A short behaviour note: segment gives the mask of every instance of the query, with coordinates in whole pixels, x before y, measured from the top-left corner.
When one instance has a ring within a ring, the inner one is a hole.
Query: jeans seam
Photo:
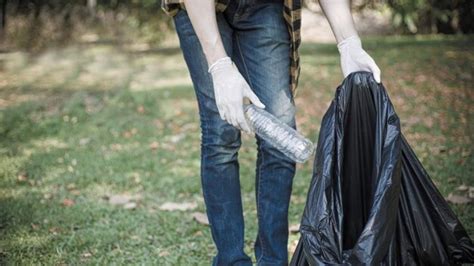
[[[201,178],[201,182],[203,182],[204,176],[204,170],[203,168],[205,167],[204,162],[204,154],[206,154],[205,150],[206,151],[207,150],[206,145],[203,145],[203,139],[205,138],[203,137],[208,135],[208,125],[206,122],[200,121],[203,129],[203,134],[201,142],[201,167],[202,171]],[[203,197],[205,205],[205,206],[209,205],[207,203],[206,197],[207,199],[207,193],[205,193],[204,186],[202,186],[203,193]],[[213,226],[210,222],[211,234],[213,230]],[[198,103],[198,104],[201,108],[202,106],[201,104],[199,100]],[[206,214],[208,210],[208,209],[206,206]]]
[[[261,213],[262,209],[260,205],[261,203],[260,197],[261,193],[261,190],[262,166],[264,163],[264,153],[262,147],[263,143],[263,139],[258,146],[258,153],[259,151],[261,157],[261,161],[259,165],[258,166],[259,179],[258,183],[257,204],[257,216],[259,221],[262,221],[262,218]],[[262,237],[260,235],[258,238],[261,246],[262,252],[260,258],[257,258],[257,264],[259,264],[263,257],[266,252],[265,251],[265,245]],[[257,223],[259,224],[258,229],[259,227],[257,234],[260,234],[261,229],[260,224],[261,223]]]
[[[238,34],[236,32],[236,36],[237,46],[242,63],[248,80],[248,82],[253,92],[253,86],[248,69],[248,68],[245,62],[241,48]]]
[[[257,204],[257,217],[259,221],[262,221],[261,215],[261,211],[262,209],[260,206],[261,202],[260,198],[261,192],[261,177],[262,179],[261,167],[264,163],[264,154],[261,147],[263,145],[263,141],[261,141],[259,146],[258,148],[261,155],[261,161],[259,166],[258,164],[259,179],[258,183]],[[239,52],[240,57],[249,82],[252,89],[253,86],[248,69],[248,68],[245,62],[242,52],[239,39],[238,34],[236,34],[237,47]],[[261,258],[257,258],[257,265],[263,257],[266,252],[265,251],[265,246],[262,237],[258,237],[259,240],[261,245],[262,253],[260,257]],[[258,235],[261,230],[260,226],[259,225]]]

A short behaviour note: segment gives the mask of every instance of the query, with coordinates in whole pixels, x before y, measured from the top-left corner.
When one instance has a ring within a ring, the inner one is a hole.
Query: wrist
[[[209,67],[219,60],[228,56],[223,47],[215,47],[210,50],[209,51],[209,47],[206,47],[206,48],[204,51],[206,59],[208,63],[208,67]]]
[[[232,61],[230,57],[226,56],[218,59],[210,65],[208,69],[208,73],[212,73],[211,74],[220,69],[223,67],[227,66],[232,65]]]
[[[346,52],[345,51],[347,46],[348,47],[362,47],[362,45],[360,37],[357,35],[353,35],[349,37],[348,37],[337,43],[337,47],[340,53]]]

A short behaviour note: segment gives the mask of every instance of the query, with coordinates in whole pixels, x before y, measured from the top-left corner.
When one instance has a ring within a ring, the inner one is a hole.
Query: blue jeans
[[[251,259],[244,251],[244,224],[239,176],[238,152],[241,145],[241,135],[240,131],[220,118],[215,101],[212,79],[207,71],[208,65],[199,42],[185,10],[180,10],[174,19],[182,51],[192,79],[198,103],[201,126],[201,178],[203,194],[213,239],[217,249],[217,254],[213,260],[213,265],[252,265]],[[226,51],[259,99],[266,105],[266,110],[291,127],[296,128],[294,99],[290,91],[290,38],[283,16],[283,1],[254,0],[231,1],[225,12],[216,14],[218,25]],[[254,246],[258,265],[288,265],[287,245],[288,239],[288,210],[296,164],[279,151],[257,136],[258,154],[256,169],[256,198],[258,221],[258,233]]]

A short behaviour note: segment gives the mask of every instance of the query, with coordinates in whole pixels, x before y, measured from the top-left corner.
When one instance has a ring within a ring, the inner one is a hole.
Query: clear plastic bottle
[[[263,109],[259,108],[252,104],[244,104],[244,112],[251,129],[259,136],[281,151],[283,153],[291,159],[299,163],[304,163],[313,153],[315,148],[313,143],[294,129],[282,122],[274,116]]]

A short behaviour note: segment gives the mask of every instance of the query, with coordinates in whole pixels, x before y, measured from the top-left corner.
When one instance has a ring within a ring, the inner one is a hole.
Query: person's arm
[[[203,50],[209,67],[208,71],[212,77],[217,107],[221,118],[236,127],[250,133],[251,130],[244,116],[243,103],[243,98],[247,97],[252,103],[261,108],[265,107],[253,92],[232,61],[228,56],[224,48],[217,24],[214,0],[184,0],[186,10]]]
[[[198,37],[209,66],[210,66],[218,60],[227,56],[218,29],[215,10],[215,0],[202,0],[198,1],[194,0],[184,0],[186,10],[195,32]]]
[[[361,41],[356,30],[350,9],[350,5],[349,0],[319,0],[322,9],[328,20],[337,42],[337,46],[341,56],[341,68],[345,78],[351,73],[358,71],[365,71],[372,72],[376,81],[380,84],[381,76],[380,69],[372,58],[366,52],[362,47]]]

